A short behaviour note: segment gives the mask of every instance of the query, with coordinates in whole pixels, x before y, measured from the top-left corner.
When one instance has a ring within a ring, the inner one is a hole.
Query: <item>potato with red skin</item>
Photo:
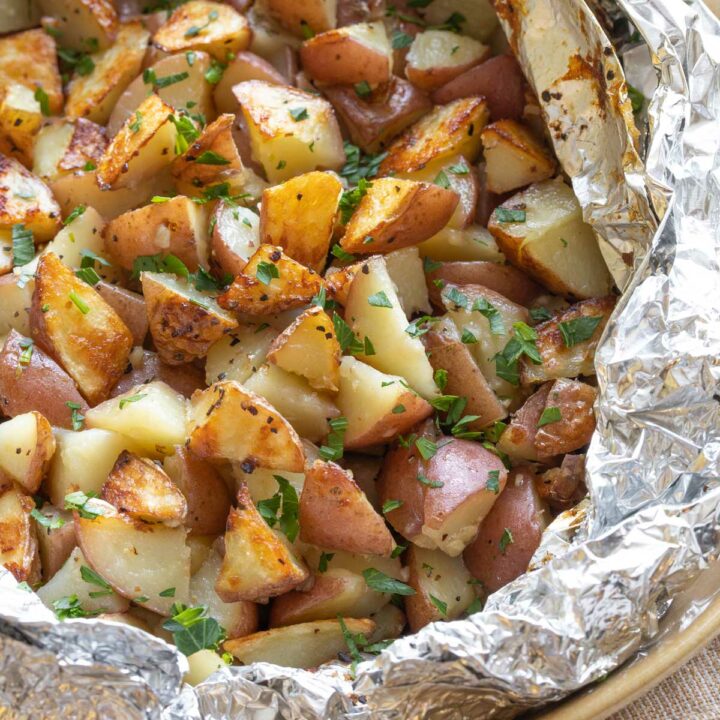
[[[491,120],[506,118],[520,120],[525,106],[524,87],[525,83],[522,72],[515,58],[509,55],[500,55],[486,60],[480,64],[472,67],[433,92],[432,101],[439,104],[444,104],[460,98],[476,96],[484,97],[489,107]]]
[[[44,415],[52,425],[68,428],[72,428],[72,410],[67,406],[68,402],[78,404],[78,410],[81,414],[89,407],[78,391],[74,382],[62,368],[39,348],[33,345],[31,340],[11,330],[0,353],[0,410],[4,416],[11,418],[42,406]]]
[[[535,444],[535,439],[538,432],[538,424],[545,408],[551,388],[551,383],[546,383],[527,399],[521,408],[517,411],[499,439],[497,449],[509,455],[512,460],[539,461],[538,450]]]
[[[374,509],[349,473],[334,463],[318,460],[305,470],[305,479],[299,505],[300,540],[331,550],[342,550],[354,553],[389,556],[394,546],[394,541],[383,519]]]
[[[177,445],[173,455],[166,456],[162,467],[184,496],[187,503],[187,511],[185,523],[190,535],[219,535],[224,531],[226,519],[231,507],[231,496],[223,479],[210,463],[197,457],[182,445]]]
[[[525,572],[532,556],[539,545],[543,531],[549,520],[546,508],[536,492],[534,473],[528,465],[512,469],[505,487],[489,514],[484,519],[476,538],[465,550],[463,556],[467,568],[476,579],[482,582],[484,589],[491,594]]]
[[[229,113],[237,111],[237,101],[232,92],[232,87],[241,82],[249,80],[260,80],[280,85],[286,85],[286,79],[272,64],[258,55],[248,51],[240,51],[235,54],[235,58],[228,63],[221,79],[215,86],[213,96],[217,110],[222,113]]]
[[[487,172],[486,163],[482,162],[477,165],[478,191],[478,199],[476,207],[476,213],[475,222],[484,227],[487,227],[496,208],[502,204],[511,197],[512,193],[495,193],[489,190],[487,184]]]
[[[40,510],[41,514],[47,517],[64,519],[64,524],[59,527],[45,527],[34,519],[43,579],[46,583],[62,567],[69,557],[73,550],[77,545],[76,535],[72,515],[66,511],[60,511],[46,503]]]
[[[40,566],[35,526],[30,515],[35,506],[33,500],[14,486],[0,487],[0,564],[12,573],[18,582],[25,581],[34,586],[40,579]]]
[[[205,388],[205,380],[203,370],[191,364],[170,366],[162,362],[156,353],[143,349],[139,358],[134,357],[123,375],[110,392],[110,397],[115,397],[124,393],[139,385],[144,384],[157,380],[164,382],[177,392],[188,398],[197,390]]]
[[[535,479],[536,488],[541,499],[547,503],[555,513],[570,509],[579,503],[587,493],[587,488],[585,484],[585,455],[575,455],[569,454],[564,457],[560,467],[551,468]]]
[[[145,301],[142,295],[113,284],[101,280],[95,287],[100,295],[115,311],[131,332],[134,346],[142,346],[147,335],[149,325]]]
[[[432,109],[432,105],[425,94],[413,85],[402,78],[392,76],[387,86],[378,88],[366,97],[359,96],[353,87],[340,85],[324,88],[323,92],[349,131],[352,142],[368,153],[376,153],[381,150],[397,135],[415,122]]]
[[[556,408],[561,417],[556,421],[548,422],[537,429],[534,442],[539,458],[568,453],[581,448],[589,442],[595,429],[595,418],[593,407],[598,391],[591,386],[576,380],[562,378],[555,381],[550,388],[545,407],[547,409]]]

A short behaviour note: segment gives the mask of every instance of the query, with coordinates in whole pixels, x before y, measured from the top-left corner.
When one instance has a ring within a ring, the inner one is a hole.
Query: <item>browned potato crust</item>
[[[31,311],[31,326],[33,338],[55,359],[76,382],[80,390],[92,405],[105,399],[126,368],[132,344],[132,335],[115,311],[109,306],[91,286],[79,279],[52,253],[45,253],[38,262]]]
[[[96,164],[104,154],[108,141],[104,127],[84,118],[78,118],[74,124],[70,142],[58,165],[59,169],[69,171],[83,169],[88,163]]]
[[[25,581],[32,585],[36,584],[40,579],[40,567],[35,527],[31,520],[30,513],[34,508],[35,504],[32,499],[13,487],[6,487],[0,496],[0,563],[13,574],[18,582]]]
[[[585,455],[568,455],[564,457],[560,467],[551,468],[541,475],[535,478],[536,488],[541,499],[549,504],[555,512],[559,512],[570,509],[579,503],[587,493],[587,488],[585,484]]]
[[[0,409],[5,416],[13,417],[42,406],[44,416],[53,425],[68,428],[72,427],[71,410],[66,403],[76,404],[81,415],[87,410],[88,405],[78,391],[74,382],[62,368],[39,348],[34,346],[31,339],[27,338],[12,330],[8,336],[0,354]]]
[[[39,488],[56,448],[56,444],[52,429],[46,418],[34,410],[17,416],[0,425],[0,484],[10,480],[19,485],[21,489],[30,494],[36,493]]]
[[[280,312],[309,303],[323,285],[321,277],[311,270],[293,260],[283,253],[280,247],[264,244],[252,256],[241,274],[236,277],[227,291],[218,297],[218,303],[222,308],[239,313],[246,313],[252,315],[266,315]],[[264,277],[268,278],[270,283],[262,282]]]
[[[306,0],[300,5],[294,0],[267,0],[266,5],[268,11],[281,25],[300,37],[304,37],[304,25],[308,26],[314,33],[320,33],[336,27],[336,17],[335,2],[324,0]]]
[[[530,396],[515,414],[500,438],[497,444],[498,449],[507,454],[514,460],[538,461],[538,450],[535,445],[535,441],[539,422],[546,404],[551,387],[551,383],[545,383],[534,394]]]
[[[299,507],[300,537],[302,541],[332,550],[343,550],[354,553],[389,556],[394,546],[394,541],[382,518],[372,507],[362,491],[347,472],[334,463],[317,460],[306,471]]]
[[[160,522],[173,526],[181,525],[186,518],[187,506],[185,498],[177,487],[157,464],[150,460],[139,457],[127,451],[122,451],[101,490],[101,497],[122,512],[149,523]]]

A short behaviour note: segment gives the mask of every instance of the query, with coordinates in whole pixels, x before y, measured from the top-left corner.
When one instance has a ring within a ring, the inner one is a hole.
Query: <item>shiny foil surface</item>
[[[503,26],[541,102],[557,153],[624,295],[601,343],[596,358],[599,385],[598,428],[588,453],[590,503],[555,520],[533,560],[533,570],[490,597],[484,610],[466,620],[431,624],[416,634],[397,640],[379,656],[361,664],[354,679],[346,667],[333,663],[314,673],[263,664],[223,669],[195,688],[181,685],[186,662],[171,646],[132,627],[94,620],[57,621],[33,594],[18,588],[9,573],[0,573],[0,716],[7,718],[160,718],[164,720],[272,720],[511,718],[564,696],[602,677],[652,642],[674,599],[720,553],[720,266],[720,24],[698,0],[600,0],[610,17],[621,11],[641,34],[645,44],[620,49],[634,85],[658,84],[647,111],[649,131],[645,144],[633,129],[620,64],[599,24],[584,4],[576,0],[495,0]]]

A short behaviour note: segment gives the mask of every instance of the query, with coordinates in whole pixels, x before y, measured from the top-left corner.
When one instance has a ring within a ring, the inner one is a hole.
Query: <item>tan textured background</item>
[[[637,700],[625,709],[611,716],[608,720],[718,720],[720,716],[720,638],[716,638],[709,646],[674,674],[658,685],[646,695]]]

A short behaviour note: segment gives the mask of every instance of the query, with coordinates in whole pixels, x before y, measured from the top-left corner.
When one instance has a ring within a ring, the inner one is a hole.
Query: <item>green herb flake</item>
[[[323,460],[330,461],[337,461],[343,457],[344,445],[344,438],[348,425],[347,417],[341,416],[327,421],[331,429],[326,439],[326,444],[322,445],[319,450],[319,455]]]
[[[450,182],[446,173],[442,169],[436,176],[434,180],[434,184],[439,186],[445,189],[450,189]]]
[[[139,131],[142,125],[142,115],[139,111],[135,111],[135,119],[130,123],[129,127],[131,131],[135,134]]]
[[[505,223],[518,222],[522,223],[526,221],[526,210],[514,209],[499,207],[493,211],[498,222]]]
[[[80,491],[76,491],[65,496],[64,501],[64,509],[69,510],[77,511],[81,518],[92,520],[99,516],[104,514],[100,508],[96,510],[91,510],[86,507],[88,502],[97,495],[91,492],[87,493]]]
[[[70,401],[66,401],[65,404],[71,411],[71,423],[73,431],[78,431],[82,430],[85,417],[80,413],[81,405],[75,402]]]
[[[63,620],[88,617],[91,613],[86,612],[81,605],[77,595],[64,596],[52,602],[53,609],[58,619]]]
[[[372,89],[367,81],[364,80],[355,84],[354,88],[357,95],[362,98],[368,98],[372,93]]]
[[[410,46],[413,41],[413,37],[410,35],[400,30],[393,30],[391,37],[391,42],[392,48],[396,50],[403,49]]]
[[[45,116],[49,116],[50,114],[49,97],[42,87],[37,87],[34,93],[34,98],[40,105],[42,114]]]
[[[256,276],[259,281],[265,285],[269,285],[273,279],[279,279],[280,275],[278,267],[273,262],[260,261],[257,266],[256,271]]]
[[[430,480],[423,472],[417,472],[417,479],[419,483],[427,487],[436,489],[439,488],[444,487],[444,482],[440,481],[436,481]]]
[[[333,314],[333,323],[336,337],[343,353],[347,351],[351,354],[363,354],[364,346],[356,336],[349,326],[335,311]]]
[[[202,153],[194,159],[195,164],[214,165],[227,165],[231,162],[214,151],[208,150]]]
[[[474,344],[478,342],[477,338],[469,329],[465,328],[462,333],[461,338],[461,342],[464,344]]]
[[[346,141],[344,144],[344,148],[346,159],[346,163],[340,171],[340,175],[347,180],[350,185],[359,185],[361,179],[366,179],[374,177],[377,175],[381,162],[387,157],[387,151],[376,155],[366,155],[356,146]]]
[[[34,258],[35,250],[33,233],[22,224],[14,224],[11,232],[13,256],[13,265],[16,267],[24,265],[30,262]]]
[[[422,458],[426,461],[430,460],[436,453],[438,448],[437,444],[425,437],[421,437],[415,441],[415,445]]]
[[[297,492],[290,482],[285,478],[279,475],[272,475],[278,484],[279,490],[271,498],[258,502],[258,509],[261,515],[272,528],[278,523],[280,529],[286,536],[290,542],[294,542],[299,532],[299,504]]]
[[[89,313],[91,309],[89,305],[73,290],[69,293],[68,297],[81,313],[85,315]]]
[[[125,406],[131,403],[134,403],[140,401],[147,395],[143,393],[139,393],[134,395],[120,399],[119,404],[119,409],[123,410]]]
[[[309,116],[306,107],[297,107],[295,108],[290,108],[288,111],[291,117],[295,122],[299,122],[303,120],[308,119]]]
[[[499,543],[499,547],[500,551],[504,554],[508,546],[514,542],[513,536],[509,528],[505,528],[500,539]]]
[[[646,101],[644,94],[632,85],[627,82],[627,88],[628,96],[631,102],[632,110],[635,115],[642,111]]]
[[[86,205],[77,205],[71,212],[63,222],[63,225],[68,225],[72,222],[77,218],[83,215],[86,210]]]
[[[491,491],[495,494],[499,494],[500,490],[500,485],[499,470],[493,470],[488,472],[487,484],[487,489]]]
[[[566,347],[570,348],[580,343],[590,339],[599,325],[603,321],[603,316],[583,316],[558,323],[558,328]]]
[[[355,257],[353,254],[349,253],[343,249],[340,245],[336,243],[331,249],[331,254],[339,260],[344,263],[349,263],[354,261]]]
[[[448,379],[448,374],[447,370],[441,369],[437,369],[434,373],[434,380],[437,386],[442,393],[444,391],[447,385]]]
[[[304,20],[300,21],[301,32],[305,40],[311,39],[311,38],[315,37],[315,33],[308,23]]]
[[[404,405],[400,404],[399,404],[392,408],[392,413],[395,414],[401,414],[407,411]]]
[[[371,589],[381,593],[388,593],[406,596],[414,595],[416,590],[406,584],[388,576],[384,573],[374,568],[367,568],[362,573],[368,587]]]
[[[82,565],[80,569],[81,578],[86,583],[101,587],[105,590],[111,590],[110,584],[90,567]]]
[[[538,421],[537,426],[539,428],[549,424],[555,423],[561,420],[562,416],[560,408],[556,407],[545,407]]]
[[[393,306],[391,302],[388,298],[385,292],[381,290],[367,298],[368,304],[375,307],[392,308]]]
[[[346,225],[359,205],[363,197],[367,194],[367,190],[372,187],[372,184],[363,178],[360,178],[358,186],[350,190],[343,192],[338,206],[341,212],[341,222]]]
[[[226,639],[226,632],[214,618],[207,616],[207,606],[189,607],[182,604],[175,603],[172,608],[172,617],[163,623],[163,628],[173,634],[173,638],[178,650],[187,656],[204,649],[218,651],[221,643]]]
[[[431,602],[438,610],[441,616],[447,617],[447,603],[434,596],[431,594],[429,594],[429,598]]]
[[[392,511],[402,506],[404,501],[398,500],[393,500],[391,499],[384,502],[382,506],[382,512],[387,513]]]
[[[530,317],[533,322],[538,323],[544,322],[553,318],[552,313],[546,308],[541,306],[529,308],[529,313]]]
[[[318,566],[318,572],[323,573],[327,571],[329,562],[335,557],[335,553],[330,553],[322,552],[319,559]]]
[[[30,516],[41,526],[49,530],[55,530],[65,526],[65,520],[58,515],[52,516],[47,516],[40,512],[37,508],[33,508],[30,513]]]
[[[396,545],[392,552],[390,557],[394,559],[398,557],[407,549],[407,545],[403,545],[399,544],[397,545]]]
[[[480,297],[475,300],[472,306],[472,312],[478,312],[488,320],[491,334],[496,335],[505,335],[505,328],[503,318],[501,314],[494,305],[484,298]]]

